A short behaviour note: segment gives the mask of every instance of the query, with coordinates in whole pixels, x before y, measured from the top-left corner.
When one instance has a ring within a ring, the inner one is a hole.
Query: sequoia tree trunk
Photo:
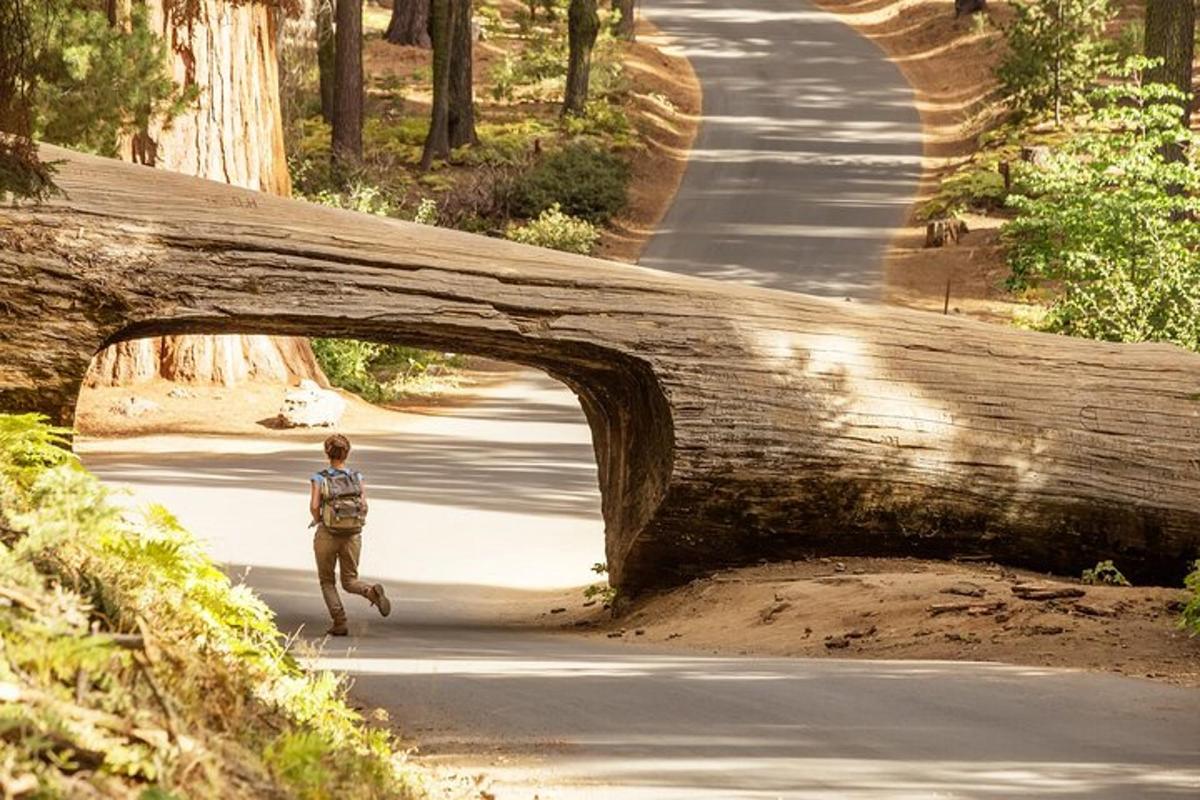
[[[1184,115],[1185,123],[1190,119],[1195,35],[1195,0],[1148,0],[1145,19],[1145,53],[1147,57],[1162,60],[1162,64],[1147,70],[1147,81],[1172,85],[1190,97]]]
[[[364,84],[362,50],[362,0],[337,0],[336,8],[335,59],[335,98],[332,138],[332,151],[335,167],[345,167],[361,161],[363,149],[362,136]]]
[[[393,44],[429,48],[431,44],[429,29],[430,0],[394,0],[392,15],[386,33],[386,40]]]
[[[1069,574],[1109,558],[1134,581],[1177,582],[1200,550],[1200,355],[1163,344],[1126,345],[1073,339],[905,309],[824,299],[674,275],[447,230],[291,201],[47,147],[46,160],[65,159],[57,178],[66,194],[40,206],[0,207],[0,410],[46,411],[67,419],[89,358],[98,345],[160,334],[207,332],[342,336],[482,355],[542,368],[575,390],[590,423],[597,460],[611,578],[625,591],[667,584],[728,565],[817,554],[967,555]]]
[[[433,53],[432,74],[433,92],[430,125],[424,147],[420,166],[423,171],[431,167],[434,160],[448,157],[451,149],[449,131],[451,73],[452,69],[453,36],[458,0],[431,0],[431,34]]]
[[[317,0],[315,14],[317,46],[318,76],[322,118],[332,126],[335,116],[335,72],[336,68],[335,39],[333,20],[335,0]]]
[[[563,114],[582,114],[585,110],[589,92],[591,57],[599,29],[599,19],[596,0],[570,0],[568,11],[568,37],[569,51]]]
[[[448,106],[448,138],[451,149],[477,143],[475,124],[473,78],[472,0],[450,0],[458,6],[453,15],[453,21]]]
[[[636,0],[612,0],[612,8],[620,15],[616,25],[616,34],[619,38],[629,41],[634,41],[636,37]]]
[[[169,68],[177,84],[198,89],[197,101],[168,123],[158,122],[132,137],[127,153],[138,163],[282,196],[291,194],[283,138],[277,54],[278,9],[262,2],[228,2],[224,0],[197,0],[193,3],[145,0],[151,28],[163,36],[170,59]],[[178,337],[96,356],[96,370],[87,378],[90,385],[122,385],[160,377],[182,382],[230,385],[246,375],[285,382],[305,378],[326,382],[306,341],[272,341],[266,337]],[[128,3],[116,0],[117,14]]]

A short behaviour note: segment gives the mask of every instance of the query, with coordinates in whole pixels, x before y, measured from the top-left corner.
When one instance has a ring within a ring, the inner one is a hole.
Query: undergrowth
[[[245,586],[232,583],[205,555],[195,539],[161,506],[129,511],[63,447],[65,434],[32,415],[0,415],[0,787],[11,797],[232,798],[414,798],[423,796],[386,730],[369,727],[345,701],[345,683],[331,673],[307,673],[291,655],[269,609]]]

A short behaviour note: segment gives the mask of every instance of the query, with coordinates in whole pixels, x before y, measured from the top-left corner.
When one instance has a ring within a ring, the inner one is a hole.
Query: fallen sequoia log
[[[1049,336],[949,317],[710,282],[279,199],[173,174],[45,148],[47,157],[64,159],[58,179],[67,195],[45,205],[0,208],[0,409],[44,411],[67,421],[90,358],[101,346],[142,336],[198,332],[358,337],[484,355],[543,368],[577,392],[594,433],[612,580],[627,591],[663,585],[719,566],[815,553],[987,555],[1004,562],[1070,573],[1110,557],[1133,579],[1176,581],[1200,545],[1200,356],[1164,345],[1121,346]]]

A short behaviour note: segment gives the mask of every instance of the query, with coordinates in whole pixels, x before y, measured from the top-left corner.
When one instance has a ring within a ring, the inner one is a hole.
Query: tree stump
[[[946,218],[931,221],[927,223],[925,241],[925,248],[942,247],[948,244],[958,244],[961,235],[969,231],[964,221],[954,218]]]

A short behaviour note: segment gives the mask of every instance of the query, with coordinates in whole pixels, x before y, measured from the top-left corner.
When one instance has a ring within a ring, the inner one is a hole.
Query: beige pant
[[[370,585],[358,579],[358,567],[361,551],[361,534],[348,535],[336,535],[329,532],[323,525],[318,525],[314,540],[314,549],[321,592],[334,623],[345,623],[346,615],[336,585],[335,568],[340,565],[341,586],[348,592],[373,599],[374,592]]]

